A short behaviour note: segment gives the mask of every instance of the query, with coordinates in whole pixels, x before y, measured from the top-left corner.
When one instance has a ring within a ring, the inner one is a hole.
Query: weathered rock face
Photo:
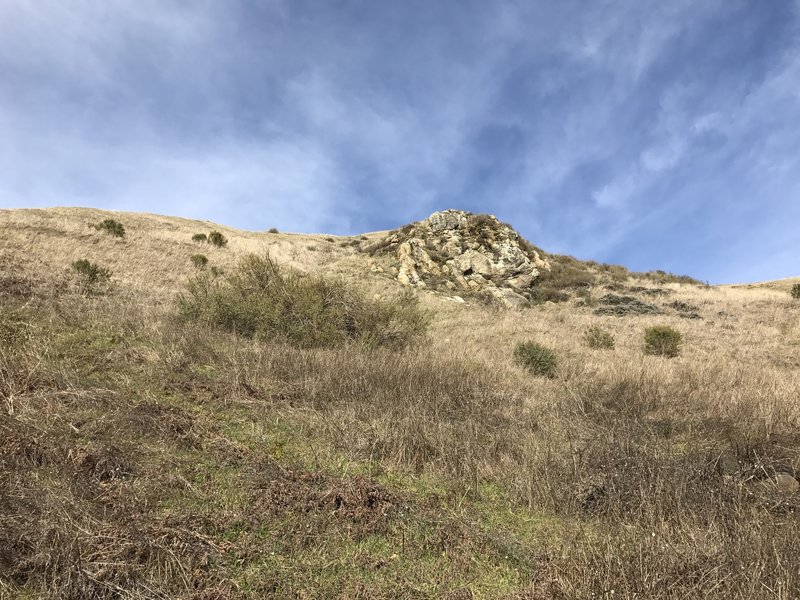
[[[448,210],[432,214],[429,218],[404,227],[369,249],[372,254],[385,254],[393,258],[398,280],[404,284],[422,287],[443,287],[454,291],[461,290],[486,293],[506,306],[519,307],[529,304],[531,285],[543,270],[549,270],[549,265],[536,249],[523,239],[511,228],[489,215],[475,215],[464,211]]]

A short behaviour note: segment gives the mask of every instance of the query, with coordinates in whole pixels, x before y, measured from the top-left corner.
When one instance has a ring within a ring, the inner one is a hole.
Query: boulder
[[[532,286],[541,272],[551,269],[546,259],[509,226],[500,222],[493,215],[475,215],[465,211],[448,210],[434,213],[427,219],[405,226],[366,250],[375,256],[382,255],[388,257],[390,264],[384,271],[397,272],[397,280],[408,286],[441,288],[449,291],[464,290],[474,293],[486,293],[500,304],[511,308],[521,308],[530,304]]]

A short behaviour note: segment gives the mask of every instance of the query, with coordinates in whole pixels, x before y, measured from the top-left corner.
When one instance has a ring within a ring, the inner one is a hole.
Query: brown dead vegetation
[[[587,298],[595,303],[611,290],[660,308],[662,315],[604,316],[563,303],[514,314],[422,295],[421,304],[436,314],[429,337],[401,351],[353,347],[302,348],[268,339],[254,340],[176,320],[173,299],[145,292],[130,270],[109,296],[85,297],[55,284],[64,274],[52,254],[23,263],[10,257],[7,240],[0,249],[0,275],[13,293],[0,293],[0,597],[82,598],[612,598],[792,598],[800,596],[800,575],[796,543],[800,495],[782,483],[800,477],[800,380],[794,355],[800,339],[800,308],[783,292],[617,281],[598,273]],[[514,343],[539,339],[559,357],[554,378],[534,378],[513,363]],[[686,342],[681,356],[671,360],[642,355],[643,329],[662,322],[681,331]],[[99,237],[98,244],[125,243],[135,249],[146,234],[169,246],[173,234],[185,243],[196,224],[144,233],[148,220],[125,219],[126,242]],[[583,345],[585,331],[597,324],[614,336],[614,348],[600,353]],[[234,231],[225,230],[231,255],[247,245]],[[704,319],[682,318],[688,312],[699,312]],[[61,238],[74,234],[61,223]]]

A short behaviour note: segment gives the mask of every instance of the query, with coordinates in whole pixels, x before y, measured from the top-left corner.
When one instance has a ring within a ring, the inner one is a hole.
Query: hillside
[[[242,231],[211,223],[155,215],[63,208],[42,210],[0,210],[0,598],[508,598],[800,598],[800,556],[795,552],[800,503],[800,302],[789,297],[787,284],[715,287],[661,272],[646,274],[546,253],[495,220],[464,213],[459,233],[422,223],[356,237]],[[645,329],[664,325],[683,335],[678,357],[644,353]],[[531,371],[522,366],[517,344],[533,341],[545,347]],[[106,218],[125,225],[122,238],[92,227]],[[228,239],[222,248],[192,237],[214,231]],[[100,270],[77,272],[72,264],[83,259]]]
[[[793,286],[800,283],[800,277],[793,277],[791,278],[784,278],[776,280],[741,284],[733,284],[729,287],[744,289],[769,289],[784,292],[789,292]]]

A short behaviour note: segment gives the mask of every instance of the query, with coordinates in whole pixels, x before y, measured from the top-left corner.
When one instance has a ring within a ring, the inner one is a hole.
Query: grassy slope
[[[640,296],[662,308],[661,316],[605,317],[567,303],[519,312],[500,312],[423,293],[423,303],[436,314],[428,342],[407,352],[365,354],[357,349],[304,351],[238,340],[229,335],[176,324],[172,297],[194,270],[187,257],[203,251],[214,265],[230,270],[242,254],[265,251],[296,267],[341,275],[377,293],[392,294],[398,286],[375,276],[345,238],[243,232],[181,219],[117,212],[129,235],[118,241],[86,227],[109,214],[80,208],[40,211],[0,211],[0,484],[0,597],[89,597],[476,598],[620,597],[792,598],[800,595],[800,560],[794,551],[798,497],[776,491],[770,476],[800,471],[800,307],[785,294],[768,289],[706,288],[668,284],[664,296]],[[533,378],[513,365],[513,345],[532,338],[553,348],[559,356],[559,376],[552,380]],[[112,268],[117,282],[110,294],[87,298],[73,292],[68,265],[83,256]],[[642,330],[652,323],[669,323],[685,334],[685,352],[674,361],[642,356]],[[593,351],[581,343],[586,326],[600,324],[617,338],[614,351]],[[214,227],[231,239],[226,250],[192,244],[191,234]],[[702,319],[685,319],[669,303],[690,303]]]
[[[760,288],[780,291],[785,292],[789,292],[794,284],[800,284],[800,277],[792,277],[769,281],[746,284],[734,284],[730,286],[735,288],[754,289]]]

